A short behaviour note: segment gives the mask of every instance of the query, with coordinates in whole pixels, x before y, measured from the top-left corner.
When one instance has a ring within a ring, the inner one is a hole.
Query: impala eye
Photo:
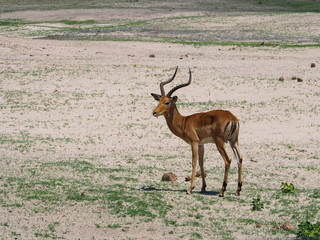
[[[168,102],[167,100],[164,104],[167,106],[170,104],[169,100]]]

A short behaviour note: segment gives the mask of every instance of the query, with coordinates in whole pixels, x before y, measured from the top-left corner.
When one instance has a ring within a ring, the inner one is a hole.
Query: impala
[[[182,116],[179,112],[176,106],[177,96],[171,96],[175,91],[191,84],[191,71],[189,68],[189,79],[187,83],[181,84],[173,88],[166,95],[164,89],[164,85],[168,84],[175,78],[178,68],[177,67],[173,76],[169,80],[160,83],[160,87],[161,95],[152,93],[155,100],[160,102],[153,112],[153,116],[157,117],[161,115],[165,117],[168,126],[172,133],[191,145],[192,149],[192,167],[191,184],[187,192],[190,195],[195,185],[195,179],[197,160],[198,156],[202,179],[202,187],[201,192],[205,192],[206,185],[204,169],[204,144],[209,143],[215,143],[218,150],[225,162],[225,168],[224,179],[219,196],[223,197],[226,190],[228,176],[231,160],[226,151],[225,143],[229,142],[231,147],[238,162],[238,186],[236,191],[236,195],[240,195],[242,184],[241,174],[242,170],[242,158],[239,149],[238,139],[239,131],[239,121],[231,112],[223,110],[214,110],[207,112],[202,112],[187,116]]]

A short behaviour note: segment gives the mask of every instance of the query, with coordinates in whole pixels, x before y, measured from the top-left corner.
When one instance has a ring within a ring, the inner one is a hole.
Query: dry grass
[[[263,47],[259,48],[228,46],[195,46],[164,43],[130,42],[64,41],[18,38],[0,37],[0,107],[1,111],[0,152],[0,239],[191,239],[295,239],[295,230],[285,231],[280,228],[287,220],[296,227],[300,222],[308,220],[313,223],[319,220],[320,195],[319,190],[319,123],[320,101],[319,82],[320,52],[318,48],[296,48]],[[187,115],[195,112],[221,108],[231,110],[241,121],[240,140],[240,150],[244,158],[243,189],[240,197],[233,196],[237,186],[237,168],[233,161],[227,191],[224,198],[217,197],[223,178],[224,163],[213,145],[205,145],[205,166],[207,177],[208,193],[201,195],[201,181],[197,178],[195,192],[191,195],[185,195],[190,183],[184,181],[191,171],[191,148],[171,134],[163,118],[153,118],[152,111],[156,104],[149,93],[159,91],[159,82],[169,77],[177,64],[181,67],[173,85],[186,81],[188,66],[193,70],[193,81],[191,86],[178,91],[178,107],[181,113]],[[161,181],[161,176],[169,171],[177,176],[175,184]],[[294,183],[295,193],[281,192],[281,182]],[[252,201],[259,196],[264,207],[259,211],[252,211]],[[246,20],[239,15],[237,21]],[[293,76],[304,81],[292,80]]]

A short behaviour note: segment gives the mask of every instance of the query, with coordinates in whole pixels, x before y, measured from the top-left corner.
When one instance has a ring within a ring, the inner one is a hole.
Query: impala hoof
[[[195,187],[190,187],[187,191],[187,193],[188,195],[192,193],[192,191],[194,188]]]
[[[242,187],[242,183],[240,182],[238,182],[238,188],[235,195],[238,196],[240,196],[240,192]]]
[[[191,195],[192,193],[192,191],[188,190],[187,193],[187,195]]]

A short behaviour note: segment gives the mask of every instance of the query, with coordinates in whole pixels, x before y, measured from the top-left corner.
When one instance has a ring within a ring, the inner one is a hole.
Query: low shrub
[[[281,187],[281,191],[284,193],[293,193],[295,192],[295,188],[293,184],[291,183],[289,184],[285,182],[282,182]]]
[[[256,198],[253,198],[252,202],[251,206],[252,204],[252,211],[260,211],[264,208],[264,204],[261,202],[261,198],[259,194]]]
[[[300,239],[313,240],[320,239],[320,221],[316,222],[318,223],[313,224],[308,221],[304,221],[306,222],[301,222],[298,227],[297,236]]]

